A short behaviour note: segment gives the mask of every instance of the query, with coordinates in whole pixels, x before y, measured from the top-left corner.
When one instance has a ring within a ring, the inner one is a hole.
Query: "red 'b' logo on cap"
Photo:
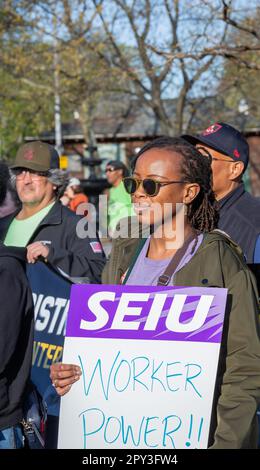
[[[238,150],[236,148],[233,152],[233,156],[237,158],[241,157],[240,156],[240,154]]]
[[[222,126],[221,125],[216,123],[217,124],[214,124],[210,126],[204,131],[202,133],[203,136],[206,136],[216,132],[222,128]]]
[[[28,161],[32,160],[34,155],[33,150],[29,149],[25,151],[24,155],[24,159]]]

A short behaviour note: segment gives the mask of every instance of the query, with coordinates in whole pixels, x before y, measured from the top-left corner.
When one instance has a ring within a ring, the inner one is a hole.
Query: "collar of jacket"
[[[219,206],[220,210],[227,209],[235,203],[242,195],[246,193],[243,182],[238,187],[229,193],[219,201]]]
[[[56,201],[52,208],[50,210],[44,218],[39,225],[39,227],[45,225],[58,225],[62,223],[62,204],[58,201]]]
[[[44,218],[39,225],[39,226],[46,225],[57,225],[61,223],[62,221],[62,204],[58,201],[55,202],[55,203],[48,213]],[[21,211],[21,209],[19,209],[12,213],[9,217],[9,225],[13,220]]]
[[[199,256],[202,251],[206,250],[211,243],[215,243],[217,241],[224,242],[231,246],[234,251],[238,254],[241,259],[244,263],[244,258],[243,253],[239,245],[234,242],[227,233],[218,229],[213,230],[213,231],[206,233],[204,238],[201,244],[198,249],[194,255],[194,257]]]
[[[205,237],[203,241],[194,256],[198,253],[198,254],[205,249],[212,243],[217,241],[221,241],[226,243],[232,247],[241,258],[244,262],[244,256],[242,251],[239,245],[233,241],[233,239],[225,232],[219,229],[214,229],[214,230],[205,234]]]
[[[130,268],[131,270],[134,264],[133,261],[140,250],[141,242],[141,238],[125,238],[115,240],[113,251],[113,255],[111,251],[111,258],[105,267],[102,278],[103,284],[119,284],[121,276]],[[243,254],[239,246],[223,231],[216,229],[209,233],[206,233],[203,241],[194,255],[194,258],[200,255],[201,252],[207,249],[210,244],[219,241],[225,242],[233,248],[241,260],[244,262]],[[129,277],[130,270],[126,273]]]
[[[40,228],[46,225],[58,225],[62,223],[62,204],[58,201],[56,201],[52,208],[51,208],[49,212],[40,223],[33,234],[29,242],[30,243],[38,232]],[[1,219],[0,220],[0,238],[2,241],[4,240],[10,225],[14,218],[18,215],[21,210],[20,208],[13,213]]]

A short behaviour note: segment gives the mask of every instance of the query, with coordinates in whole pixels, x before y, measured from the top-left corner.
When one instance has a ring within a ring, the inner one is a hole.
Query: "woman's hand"
[[[59,395],[62,396],[66,394],[71,388],[73,383],[79,380],[82,373],[80,367],[76,365],[71,364],[57,363],[53,363],[50,368],[50,375],[52,383],[56,390]]]

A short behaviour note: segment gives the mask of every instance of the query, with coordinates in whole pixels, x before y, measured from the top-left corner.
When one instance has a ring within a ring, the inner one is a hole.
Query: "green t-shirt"
[[[43,219],[48,213],[55,203],[55,201],[50,204],[32,216],[27,218],[23,220],[18,220],[14,218],[10,225],[4,241],[4,245],[8,246],[25,247],[28,243],[31,237],[38,226]]]
[[[109,230],[113,231],[116,227],[117,223],[123,218],[128,216],[135,215],[131,200],[131,196],[127,193],[125,189],[122,181],[117,187],[112,187],[109,191],[108,214],[108,226]]]

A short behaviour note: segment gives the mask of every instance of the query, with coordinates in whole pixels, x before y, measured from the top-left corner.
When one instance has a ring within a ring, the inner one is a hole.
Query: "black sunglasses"
[[[126,190],[131,195],[135,193],[142,182],[142,184],[143,188],[146,194],[147,195],[152,197],[157,195],[160,191],[161,187],[176,183],[187,183],[187,181],[182,180],[176,181],[160,182],[155,180],[151,178],[147,178],[142,180],[132,177],[127,177],[123,179],[123,183]]]
[[[108,167],[107,169],[106,167],[105,173],[108,172],[113,172],[117,170],[114,168]]]
[[[24,179],[26,173],[28,173],[31,175],[31,179],[33,180],[37,180],[42,178],[43,177],[47,177],[50,175],[49,171],[38,171],[22,167],[19,167],[12,169],[12,173],[15,175],[17,180],[21,180]]]

